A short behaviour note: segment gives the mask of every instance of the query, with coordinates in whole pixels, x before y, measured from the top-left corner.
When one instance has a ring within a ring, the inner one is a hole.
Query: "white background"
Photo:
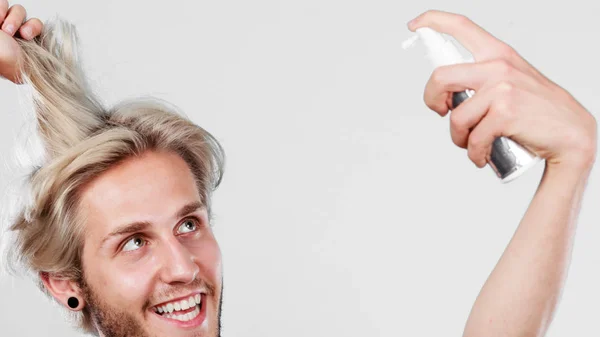
[[[224,182],[215,196],[215,231],[223,252],[225,271],[224,336],[460,336],[476,295],[503,251],[533,195],[543,169],[543,163],[509,185],[502,185],[489,167],[479,170],[469,161],[465,151],[454,146],[449,137],[448,118],[440,118],[423,104],[422,93],[431,69],[420,47],[404,52],[399,44],[410,35],[405,22],[427,9],[435,8],[465,14],[517,49],[530,62],[571,93],[600,119],[599,89],[598,3],[589,1],[418,1],[419,5],[397,0],[209,1],[123,1],[31,0],[22,1],[31,14],[46,20],[57,14],[78,25],[86,68],[95,87],[108,104],[139,95],[154,95],[180,106],[196,122],[213,133],[224,145],[228,158]],[[593,172],[583,206],[568,283],[549,336],[599,336],[600,226],[598,167]],[[64,320],[61,309],[48,300],[27,279],[2,276],[0,283],[0,336],[78,336]],[[12,154],[16,133],[24,123],[13,84],[0,82],[0,152],[5,162]],[[14,176],[1,165],[0,182],[5,186]]]

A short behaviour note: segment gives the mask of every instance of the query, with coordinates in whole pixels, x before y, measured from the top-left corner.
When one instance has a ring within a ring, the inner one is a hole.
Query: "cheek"
[[[127,263],[121,264],[116,261],[95,261],[95,263],[89,263],[86,267],[86,279],[89,284],[102,299],[104,301],[112,306],[116,306],[123,303],[127,303],[130,306],[135,303],[140,307],[145,304],[151,289],[151,271],[148,267],[153,263],[140,263],[133,265]]]
[[[149,271],[142,264],[138,268],[122,270],[117,268],[111,278],[111,283],[123,297],[127,297],[133,300],[137,298],[145,299],[145,295],[150,287],[151,280]]]
[[[196,260],[200,266],[203,274],[211,280],[214,285],[220,286],[220,282],[222,267],[221,252],[217,242],[212,233],[209,235],[205,235],[202,239],[200,245],[196,245],[190,249],[196,258]]]

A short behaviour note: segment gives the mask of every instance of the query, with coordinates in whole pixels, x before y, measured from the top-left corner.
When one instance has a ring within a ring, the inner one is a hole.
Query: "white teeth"
[[[181,321],[185,322],[193,319],[197,317],[198,316],[200,311],[198,307],[195,310],[189,313],[181,315],[167,314],[164,315],[165,318],[167,318]]]
[[[164,317],[177,319],[183,321],[185,315],[179,315],[183,317],[181,319],[177,318],[177,315],[168,315],[176,311],[187,310],[196,306],[197,305],[202,303],[202,297],[199,293],[195,295],[190,297],[184,300],[177,302],[172,302],[168,304],[155,308],[155,311],[161,314],[164,313]],[[199,312],[198,308],[192,312],[188,314],[190,315],[197,311]],[[194,318],[190,316],[190,320]]]
[[[192,319],[196,318],[199,314],[200,313],[200,309],[197,307],[193,312],[189,313],[191,315],[191,319]]]
[[[173,316],[178,316],[176,315],[168,315],[176,311],[187,310],[196,306],[197,305],[201,304],[201,294],[196,294],[198,295],[191,296],[187,299],[176,302],[169,303],[160,307],[156,307],[155,311],[159,313],[165,313],[164,317]],[[198,308],[195,309],[198,310]]]

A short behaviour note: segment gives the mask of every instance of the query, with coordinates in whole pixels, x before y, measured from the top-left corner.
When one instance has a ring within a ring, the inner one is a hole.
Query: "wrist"
[[[575,184],[587,180],[591,172],[593,165],[593,161],[565,161],[557,162],[547,161],[544,173],[544,180],[550,179],[551,180],[558,180]]]
[[[563,174],[589,175],[594,164],[595,165],[597,148],[595,141],[586,142],[586,146],[581,146],[576,150],[571,151],[569,154],[554,158],[549,158],[547,161],[547,169],[556,172]]]

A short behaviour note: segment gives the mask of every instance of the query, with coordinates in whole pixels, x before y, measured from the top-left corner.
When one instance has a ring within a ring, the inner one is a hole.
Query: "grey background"
[[[224,336],[459,336],[478,291],[503,251],[533,195],[544,166],[540,165],[509,185],[500,184],[489,167],[479,171],[449,139],[448,118],[440,118],[422,103],[422,92],[431,69],[420,48],[404,52],[399,44],[410,35],[405,22],[431,7],[465,14],[511,45],[549,77],[574,94],[598,119],[598,83],[600,52],[597,41],[599,3],[581,0],[564,2],[530,1],[473,2],[465,1],[379,1],[319,0],[287,1],[126,1],[22,0],[30,14],[46,19],[58,14],[78,25],[88,74],[107,104],[132,96],[154,95],[175,103],[222,142],[228,156],[225,180],[215,196],[216,234],[223,252],[225,272]],[[597,167],[592,174],[581,215],[571,270],[562,301],[548,336],[599,336],[600,230],[598,225],[600,184]],[[45,298],[28,279],[3,276],[0,281],[0,336],[77,336],[65,321],[61,309]],[[0,153],[7,162],[24,121],[13,84],[0,82]],[[15,176],[2,164],[0,182],[4,187]]]

